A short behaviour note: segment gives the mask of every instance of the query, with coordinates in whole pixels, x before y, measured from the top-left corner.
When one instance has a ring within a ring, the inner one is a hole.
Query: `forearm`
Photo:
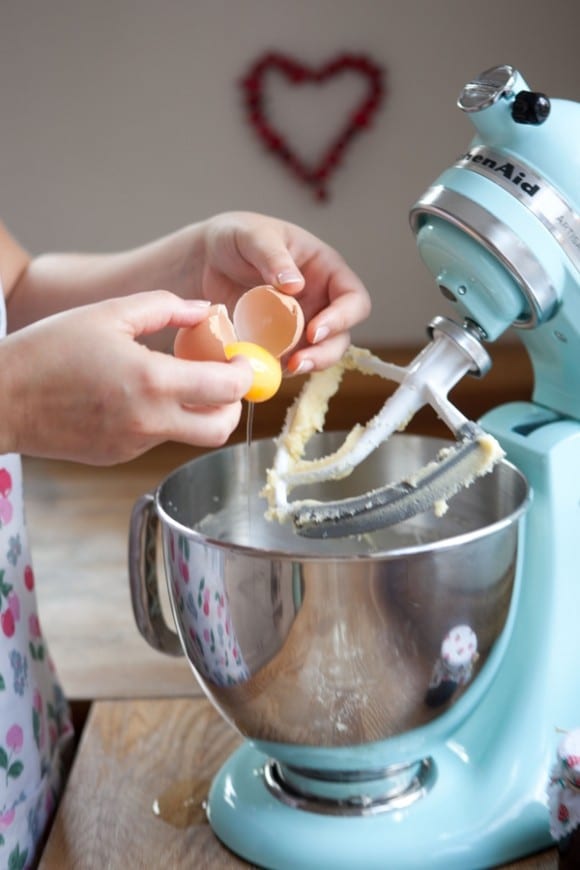
[[[13,331],[57,312],[106,299],[148,290],[167,289],[184,297],[193,295],[193,289],[200,284],[200,270],[203,259],[203,223],[189,226],[150,244],[123,253],[96,255],[72,254],[46,254],[29,261],[14,284],[7,301],[9,330]]]

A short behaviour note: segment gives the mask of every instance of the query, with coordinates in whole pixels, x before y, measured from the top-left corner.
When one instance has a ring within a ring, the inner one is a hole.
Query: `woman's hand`
[[[339,360],[350,343],[350,330],[370,314],[370,297],[362,283],[336,251],[303,229],[281,220],[247,212],[233,212],[216,216],[201,224],[204,240],[201,266],[196,276],[201,285],[192,289],[213,302],[223,302],[231,309],[242,292],[258,284],[271,284],[280,290],[298,298],[305,315],[306,326],[304,339],[287,361],[288,370],[292,373],[323,369]]]
[[[239,422],[242,399],[253,379],[250,365],[240,358],[228,363],[188,362],[150,350],[136,339],[168,327],[193,326],[208,314],[202,302],[186,301],[166,291],[153,291],[91,304],[48,317],[7,337],[0,345],[0,453],[12,452],[98,464],[111,464],[133,458],[161,442],[173,440],[205,447],[222,446]]]
[[[270,284],[298,299],[305,315],[306,327],[302,342],[285,362],[290,373],[323,369],[337,361],[350,343],[350,330],[370,313],[369,295],[362,283],[334,249],[298,226],[273,218],[248,212],[230,212],[187,226],[167,236],[135,249],[115,254],[47,254],[27,262],[24,252],[20,251],[22,263],[16,258],[15,281],[3,284],[8,297],[8,324],[12,332],[57,312],[113,298],[163,287],[185,298],[200,298],[225,303],[231,312],[240,294],[259,284]],[[161,332],[148,338],[150,346],[169,348],[174,336]],[[5,263],[7,245],[18,246],[0,227],[0,254]]]
[[[350,342],[350,330],[370,313],[370,298],[362,283],[335,250],[295,224],[248,212],[231,212],[194,224],[143,247],[113,255],[47,255],[31,260],[0,224],[0,252],[4,270],[10,336],[0,342],[0,453],[11,452],[105,464],[127,460],[168,439],[206,447],[223,445],[240,420],[241,398],[249,388],[253,377],[249,364],[240,358],[228,363],[186,362],[147,348],[168,346],[165,331],[193,325],[207,315],[197,298],[225,303],[231,311],[240,295],[257,284],[270,284],[299,299],[307,326],[300,344],[284,362],[290,374],[324,369],[339,360]],[[153,289],[162,286],[172,293]]]

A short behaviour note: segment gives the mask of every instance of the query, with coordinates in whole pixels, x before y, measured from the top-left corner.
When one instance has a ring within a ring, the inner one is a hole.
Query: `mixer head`
[[[513,325],[530,353],[535,379],[533,400],[560,414],[580,419],[580,391],[577,385],[577,362],[580,350],[580,167],[576,142],[580,131],[580,105],[531,91],[517,70],[506,64],[487,70],[466,84],[457,102],[477,131],[465,153],[437,179],[411,210],[410,219],[421,257],[445,297],[453,303],[460,323],[439,318],[431,325],[432,341],[407,368],[396,367],[351,347],[339,367],[313,376],[288,414],[265,490],[271,518],[292,520],[299,534],[316,537],[358,534],[397,522],[444,502],[462,486],[490,470],[502,455],[502,449],[450,404],[446,393],[468,371],[482,374],[490,363],[479,341],[493,341]],[[394,431],[404,429],[413,414],[424,404],[431,404],[459,441],[458,446],[412,477],[351,499],[324,504],[288,499],[289,490],[297,486],[345,476]],[[367,426],[357,426],[334,455],[308,461],[301,456],[312,433],[322,430],[329,397],[338,389],[343,371],[350,368],[394,380],[401,385]]]

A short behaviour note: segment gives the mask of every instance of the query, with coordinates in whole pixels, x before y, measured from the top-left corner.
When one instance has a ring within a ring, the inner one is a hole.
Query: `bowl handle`
[[[167,654],[177,656],[184,654],[177,633],[166,624],[160,601],[157,568],[157,531],[159,522],[155,507],[155,501],[152,494],[146,494],[136,501],[131,514],[129,537],[129,577],[133,610],[138,629],[144,638],[154,649]]]

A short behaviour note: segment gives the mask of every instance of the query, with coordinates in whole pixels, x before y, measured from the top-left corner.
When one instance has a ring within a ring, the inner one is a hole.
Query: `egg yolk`
[[[271,353],[259,345],[249,342],[240,341],[228,344],[224,348],[224,352],[228,360],[236,356],[244,356],[249,362],[253,370],[254,376],[252,386],[245,396],[248,401],[257,403],[265,401],[273,397],[278,390],[282,380],[282,372],[280,363]]]

